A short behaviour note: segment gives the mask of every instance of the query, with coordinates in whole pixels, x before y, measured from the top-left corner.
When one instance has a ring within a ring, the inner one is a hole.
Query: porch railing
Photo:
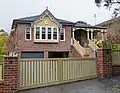
[[[74,38],[73,40],[73,45],[78,52],[82,57],[83,58],[84,58],[85,52],[84,48],[79,44],[79,41],[76,41]]]
[[[22,59],[20,62],[20,89],[25,89],[44,86],[48,85],[59,84],[63,83],[70,82],[78,80],[82,80],[86,79],[95,78],[97,77],[97,70],[96,59]]]
[[[89,44],[88,45],[93,51],[98,49],[99,47],[95,44],[96,43],[91,40],[89,40]]]

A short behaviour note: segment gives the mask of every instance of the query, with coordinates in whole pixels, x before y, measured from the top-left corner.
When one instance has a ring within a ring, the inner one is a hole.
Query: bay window
[[[48,41],[52,40],[51,41],[53,40],[54,41],[58,40],[58,28],[56,27],[35,27],[35,40],[45,40],[43,41],[42,41],[43,43],[46,39],[46,41],[50,40]]]

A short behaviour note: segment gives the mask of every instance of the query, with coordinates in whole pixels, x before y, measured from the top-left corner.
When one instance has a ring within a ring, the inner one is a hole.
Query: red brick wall
[[[98,77],[102,77],[101,78],[108,76],[111,76],[112,74],[112,63],[111,50],[109,49],[98,49],[97,52],[97,60],[98,64],[97,62],[98,66]]]
[[[18,57],[5,57],[4,60],[4,72],[3,76],[4,74],[4,79],[3,84],[0,85],[0,93],[14,93],[13,90],[16,90],[19,86],[19,66]],[[9,60],[11,60],[12,58],[13,62],[9,62]]]
[[[56,44],[52,44],[38,43],[34,43],[33,39],[34,37],[34,32],[32,29],[32,40],[30,41],[25,41],[25,25],[18,25],[18,26],[17,30],[19,35],[18,36],[18,41],[21,51],[69,51],[70,50],[71,38],[71,27],[67,26],[63,28],[65,28],[65,37],[66,35],[65,39],[65,43],[64,41],[60,41],[60,42]]]
[[[17,42],[18,40],[18,45],[21,51],[35,51],[33,52],[38,51],[40,52],[44,51],[48,52],[49,51],[59,51],[63,52],[66,51],[66,52],[70,51],[71,45],[71,32],[72,34],[71,30],[72,32],[72,27],[70,26],[63,26],[64,29],[65,27],[65,41],[59,41],[59,43],[53,43],[55,44],[51,43],[53,44],[43,43],[34,43],[33,39],[34,41],[34,31],[32,27],[32,40],[28,41],[25,40],[25,29],[26,25],[20,24],[19,23],[16,30],[18,35],[18,39]]]

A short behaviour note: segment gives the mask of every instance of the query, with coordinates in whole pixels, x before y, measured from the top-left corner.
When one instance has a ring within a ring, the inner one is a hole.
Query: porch
[[[71,44],[81,56],[83,58],[91,58],[96,57],[96,55],[95,51],[99,48],[95,43],[96,41],[100,41],[101,42],[106,40],[107,38],[106,32],[106,28],[102,27],[93,26],[83,23],[79,23],[78,21],[74,27],[72,33],[72,41],[71,39],[72,43]]]
[[[73,31],[72,38],[79,42],[79,44],[83,47],[89,47],[90,40],[91,41],[95,43],[97,41],[104,41],[108,38],[107,37],[106,33],[107,35],[106,30],[107,29],[103,29],[99,28],[100,29],[92,28],[84,28],[78,27],[76,28],[77,27],[73,28]]]

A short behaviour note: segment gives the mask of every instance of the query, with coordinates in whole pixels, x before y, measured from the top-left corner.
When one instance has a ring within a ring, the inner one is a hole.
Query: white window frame
[[[52,32],[53,34],[52,27],[47,27],[47,40],[53,40],[53,35]],[[51,39],[48,39],[48,28],[51,28]]]
[[[35,26],[34,31],[35,31],[34,36],[34,40],[49,40],[58,41],[59,37],[59,31],[58,27],[51,26],[53,27],[49,26]],[[40,27],[40,39],[36,39],[36,27]],[[45,30],[46,33],[45,34],[46,38],[44,39],[42,39],[42,27],[45,27],[46,31]],[[53,39],[53,29],[56,28],[57,30],[57,39]],[[48,28],[51,28],[51,39],[48,39]]]
[[[40,40],[38,39],[36,39],[36,28],[39,27],[40,29],[40,34],[39,32],[40,36],[41,39],[41,28],[38,26],[36,26],[34,32],[35,30],[35,35],[34,36],[36,40]]]
[[[65,32],[66,32],[65,29],[66,28],[62,28],[60,31],[60,41],[65,41]],[[61,40],[61,30],[63,30],[64,32],[64,40]]]
[[[47,32],[46,27],[43,26],[39,28],[41,28],[41,34],[40,32],[41,36],[40,40],[47,40],[47,33],[46,35]],[[45,28],[45,39],[42,39],[42,28]]]
[[[25,27],[25,40],[29,41],[30,40],[31,40],[31,31],[31,27]],[[26,29],[29,28],[30,28],[30,39],[27,39],[26,38]]]

